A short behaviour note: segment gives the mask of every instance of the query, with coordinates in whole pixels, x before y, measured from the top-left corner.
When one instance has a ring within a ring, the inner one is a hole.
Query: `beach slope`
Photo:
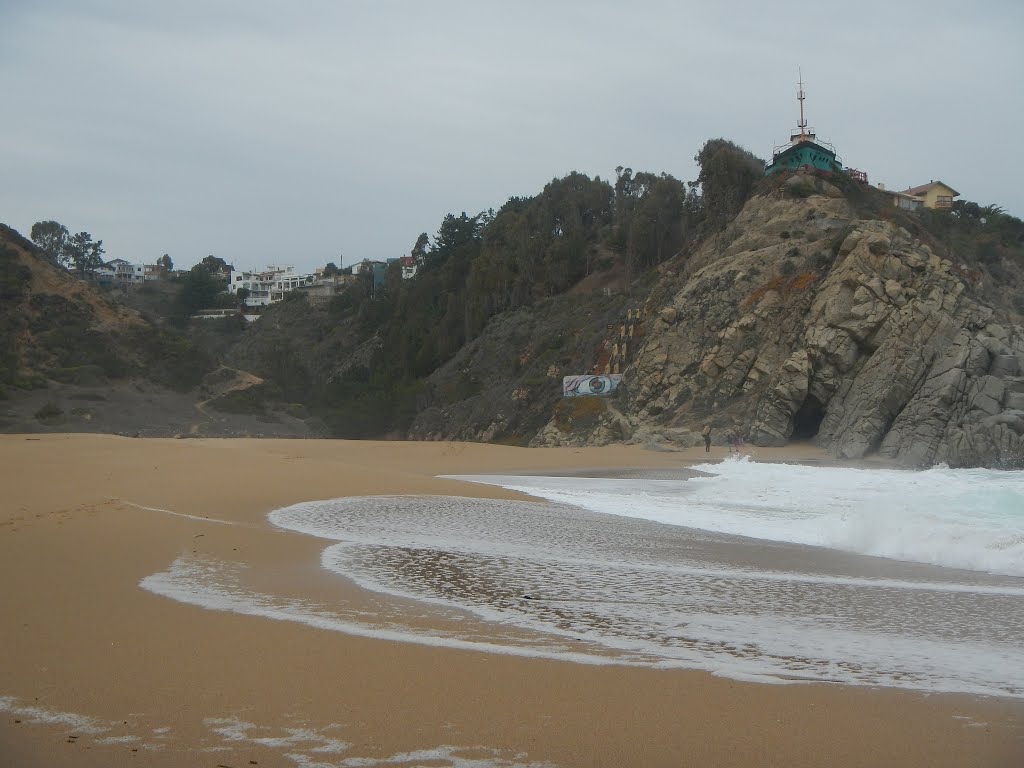
[[[522,499],[503,488],[441,479],[442,474],[678,469],[705,458],[704,452],[649,452],[636,447],[529,449],[474,444],[231,439],[169,440],[92,435],[0,435],[0,571],[5,587],[0,596],[3,663],[0,667],[0,766],[49,766],[446,765],[675,766],[974,766],[1008,768],[1024,764],[1024,708],[1016,701],[824,685],[763,685],[724,679],[702,672],[578,664],[405,643],[189,605],[140,588],[140,582],[186,556],[235,563],[249,581],[324,604],[374,605],[372,597],[318,566],[324,541],[271,526],[265,517],[272,510],[302,501],[360,495],[431,494]],[[826,461],[819,451],[808,449],[759,449],[758,459]]]

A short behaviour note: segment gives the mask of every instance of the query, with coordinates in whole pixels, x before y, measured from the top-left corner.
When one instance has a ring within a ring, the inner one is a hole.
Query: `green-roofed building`
[[[842,164],[832,145],[817,138],[813,129],[809,129],[803,110],[804,94],[801,77],[798,93],[798,99],[800,106],[800,117],[797,128],[791,134],[789,144],[774,148],[772,161],[766,164],[765,176],[784,170],[804,170],[828,174],[842,169]]]

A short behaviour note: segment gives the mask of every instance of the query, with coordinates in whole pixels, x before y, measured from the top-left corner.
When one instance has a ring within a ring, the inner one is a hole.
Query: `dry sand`
[[[565,766],[1024,766],[1024,707],[1021,702],[823,685],[763,685],[734,682],[699,672],[587,666],[361,638],[293,623],[205,610],[154,595],[137,584],[190,552],[255,565],[277,583],[330,601],[331,595],[359,599],[357,589],[317,567],[323,541],[271,528],[265,513],[297,501],[361,494],[449,494],[515,498],[504,489],[435,478],[439,474],[625,468],[663,470],[706,458],[702,449],[679,454],[630,448],[532,449],[448,443],[391,443],[297,440],[160,440],[91,435],[0,436],[0,574],[5,585],[0,600],[0,766],[79,766],[478,765],[548,763]],[[827,461],[812,448],[755,451],[760,459]]]

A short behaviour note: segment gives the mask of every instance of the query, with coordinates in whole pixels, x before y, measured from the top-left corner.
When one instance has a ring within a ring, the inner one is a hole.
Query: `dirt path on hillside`
[[[209,378],[223,377],[224,372],[231,372],[234,376],[234,380],[223,382],[205,399],[196,401],[194,408],[202,418],[198,421],[191,424],[188,431],[189,435],[197,436],[201,434],[204,425],[215,419],[207,410],[208,403],[232,392],[244,390],[263,383],[263,379],[250,372],[228,366],[221,365]]]

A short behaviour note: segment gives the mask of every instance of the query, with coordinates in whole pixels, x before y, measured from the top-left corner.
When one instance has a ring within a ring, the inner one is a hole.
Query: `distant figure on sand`
[[[729,451],[730,455],[734,450],[738,455],[739,451],[739,446],[743,444],[743,434],[738,427],[733,427],[725,438],[729,441]]]
[[[705,424],[701,433],[703,438],[706,452],[710,452],[711,438],[711,428],[709,424]]]

